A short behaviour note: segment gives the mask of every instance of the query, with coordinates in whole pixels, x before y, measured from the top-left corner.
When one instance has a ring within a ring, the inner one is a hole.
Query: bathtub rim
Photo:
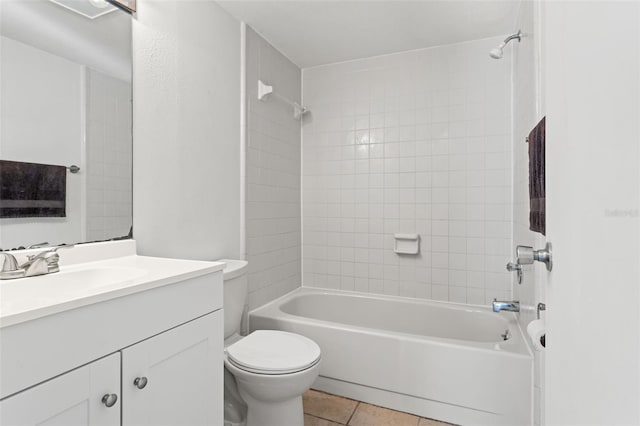
[[[500,315],[505,319],[512,336],[509,340],[509,345],[502,342],[478,342],[430,336],[425,336],[397,331],[384,330],[349,324],[344,324],[332,321],[306,317],[287,313],[281,310],[280,306],[300,294],[305,295],[338,295],[379,300],[384,301],[392,300],[398,302],[449,308],[485,314],[490,312],[487,306],[426,299],[419,299],[401,296],[366,293],[362,292],[301,286],[263,305],[248,312],[249,330],[253,331],[250,318],[254,315],[263,315],[297,324],[309,326],[318,325],[331,329],[340,330],[347,328],[370,335],[384,336],[397,339],[399,337],[412,341],[421,342],[428,341],[434,344],[450,347],[463,347],[469,350],[487,351],[504,355],[533,359],[533,352],[518,321],[516,314],[511,312],[502,312],[495,315]]]

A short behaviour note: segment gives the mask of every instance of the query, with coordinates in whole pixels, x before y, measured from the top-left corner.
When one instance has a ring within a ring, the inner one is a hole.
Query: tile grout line
[[[357,403],[356,404],[349,417],[346,421],[346,423],[343,423],[337,420],[326,418],[320,415],[310,413],[303,411],[304,414],[314,418],[327,421],[337,425],[344,426],[348,426],[354,417],[356,412],[361,404],[366,404],[365,402],[332,394],[326,392],[318,391],[314,391],[319,393],[333,396],[338,398],[342,400],[350,400]],[[437,424],[456,426],[456,425],[420,416],[415,414],[391,409],[373,404],[370,405],[380,408],[387,411],[406,414],[413,416],[417,418],[417,423],[413,426],[419,426],[422,419],[437,422]]]
[[[351,414],[349,418],[345,424],[345,426],[349,425],[350,422],[358,408],[361,403],[361,401],[358,401]]]
[[[346,426],[345,424],[339,423],[334,420],[333,420],[315,415],[307,413],[305,413],[303,414],[317,419],[326,421],[337,424],[342,426]]]

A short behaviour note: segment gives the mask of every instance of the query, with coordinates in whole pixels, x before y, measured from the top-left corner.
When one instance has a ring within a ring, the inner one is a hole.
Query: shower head
[[[491,58],[497,59],[501,59],[503,55],[503,49],[511,40],[516,39],[520,42],[522,37],[522,33],[519,29],[518,32],[513,34],[509,36],[497,47],[490,50],[489,54]]]
[[[491,57],[495,59],[501,59],[503,55],[503,49],[506,45],[506,43],[502,42],[498,47],[491,49],[489,53],[490,57]]]

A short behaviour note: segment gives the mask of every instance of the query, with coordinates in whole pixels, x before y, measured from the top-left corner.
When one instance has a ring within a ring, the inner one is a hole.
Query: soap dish
[[[414,255],[419,253],[420,245],[420,238],[419,234],[394,234],[395,242],[394,248],[394,252],[400,254],[410,254]]]

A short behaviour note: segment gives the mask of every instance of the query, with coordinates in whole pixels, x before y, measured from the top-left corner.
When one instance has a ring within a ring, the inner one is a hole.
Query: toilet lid
[[[321,352],[319,347],[313,340],[297,334],[282,331],[266,330],[258,330],[226,348],[227,359],[237,367],[247,371],[265,374],[286,374],[301,371],[314,365],[319,360]]]

